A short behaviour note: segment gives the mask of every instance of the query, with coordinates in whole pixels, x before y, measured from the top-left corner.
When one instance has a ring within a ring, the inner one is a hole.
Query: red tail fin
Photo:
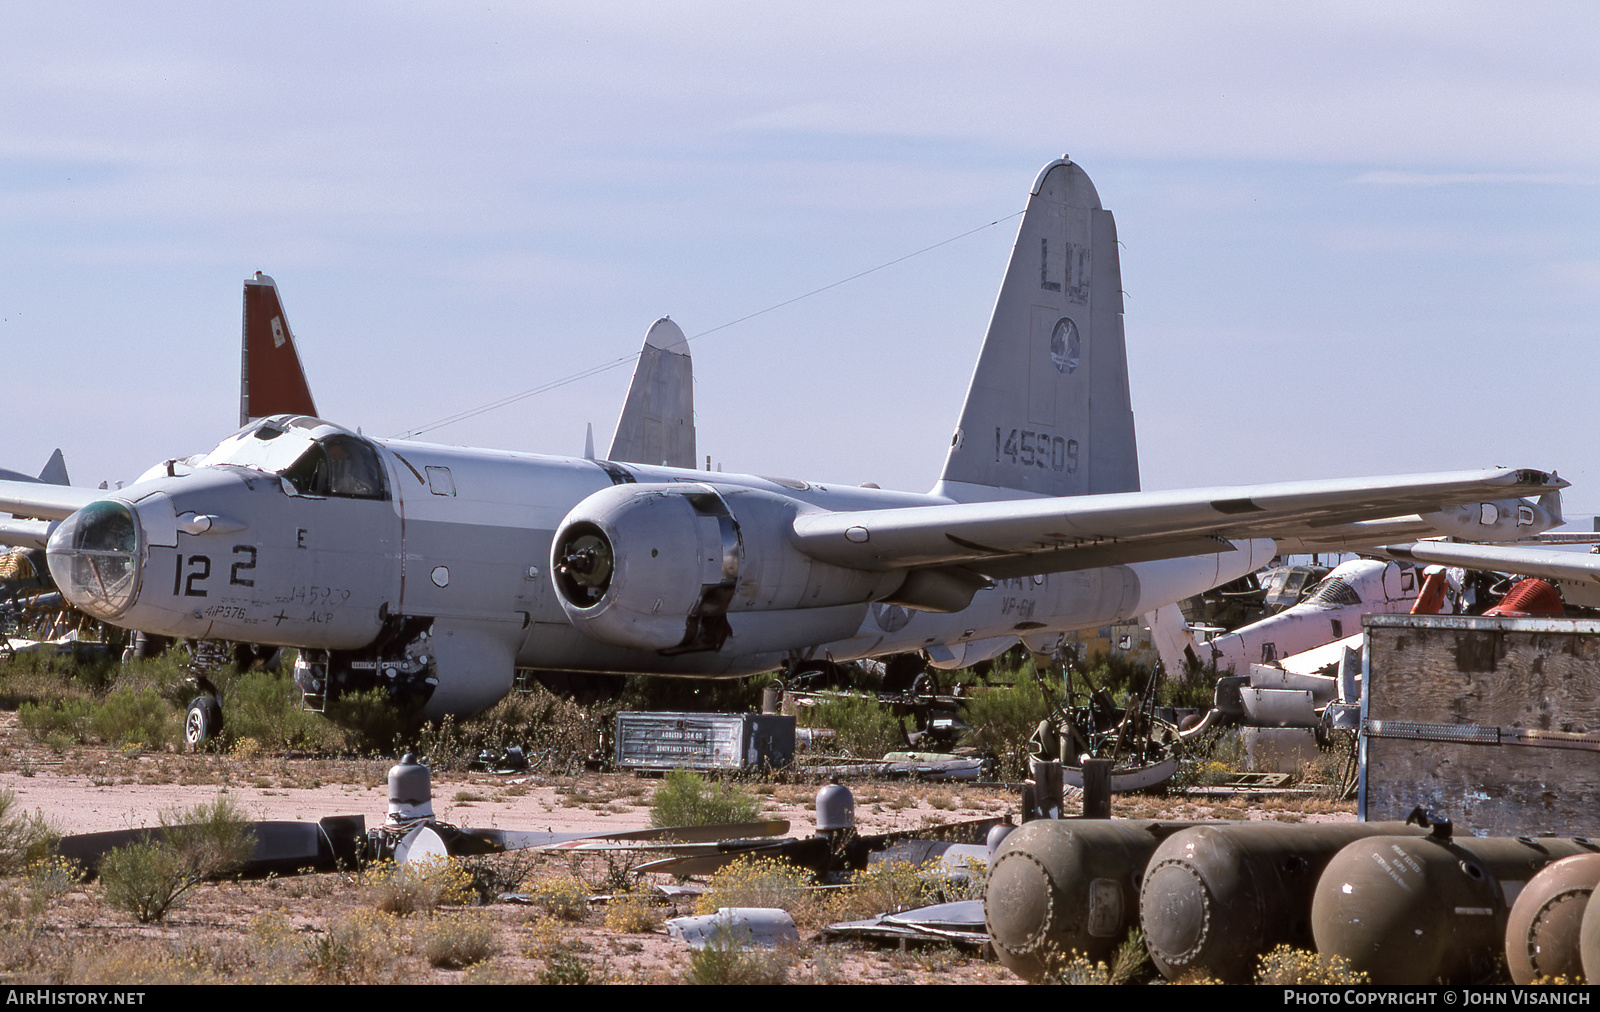
[[[316,410],[274,280],[258,271],[254,277],[244,281],[244,299],[241,379],[240,424],[244,425],[252,419],[278,414],[317,415]]]

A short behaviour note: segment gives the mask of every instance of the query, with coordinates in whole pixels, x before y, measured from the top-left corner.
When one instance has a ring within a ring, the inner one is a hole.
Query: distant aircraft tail
[[[250,420],[276,414],[317,415],[316,410],[274,280],[257,271],[254,277],[245,280],[241,374],[240,425],[247,424]]]
[[[1145,624],[1150,630],[1155,647],[1169,677],[1176,679],[1183,678],[1188,666],[1202,664],[1209,658],[1187,623],[1178,605],[1171,604],[1144,615]]]
[[[647,333],[607,458],[614,461],[694,469],[696,465],[692,364],[687,340],[680,328],[667,317],[654,323]]]
[[[1120,268],[1115,224],[1083,170],[1063,157],[1043,168],[1033,188],[937,491],[961,502],[1014,498],[1019,493],[1059,496],[1139,490],[1140,482],[1123,331]]]
[[[59,485],[71,485],[61,448],[56,448],[37,477],[7,469],[0,468],[0,480]]]

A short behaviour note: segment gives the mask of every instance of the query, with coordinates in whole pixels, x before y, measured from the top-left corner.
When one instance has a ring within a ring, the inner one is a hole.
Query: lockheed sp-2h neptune
[[[1083,169],[1063,157],[1038,174],[943,470],[931,492],[913,493],[621,462],[375,439],[303,413],[253,419],[206,455],[164,467],[115,492],[0,480],[0,508],[27,518],[0,523],[4,538],[46,545],[50,570],[65,597],[92,616],[153,634],[299,647],[296,684],[314,705],[351,690],[384,687],[423,717],[478,712],[512,691],[515,669],[736,677],[819,658],[841,660],[920,649],[944,667],[977,662],[1019,641],[1047,650],[1062,632],[1127,619],[1254,571],[1282,550],[1389,544],[1442,533],[1480,540],[1509,540],[1559,523],[1558,478],[1541,470],[1511,469],[1142,493],[1129,395],[1116,227]]]

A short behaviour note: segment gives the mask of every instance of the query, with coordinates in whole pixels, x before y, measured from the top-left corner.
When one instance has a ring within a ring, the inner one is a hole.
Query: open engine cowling
[[[673,652],[719,649],[731,632],[729,614],[860,603],[880,597],[903,579],[903,574],[857,570],[820,562],[793,548],[789,537],[795,515],[812,507],[797,500],[759,490],[698,484],[625,484],[603,489],[580,502],[561,523],[553,540],[551,570],[555,591],[568,618],[589,637],[616,645]]]

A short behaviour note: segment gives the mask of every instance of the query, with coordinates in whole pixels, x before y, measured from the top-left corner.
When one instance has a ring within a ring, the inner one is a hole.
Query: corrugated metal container
[[[1415,805],[1431,808],[1475,836],[1600,836],[1600,622],[1585,619],[1375,615],[1364,618],[1368,633],[1361,743],[1360,817],[1366,820],[1404,819]]]
[[[668,712],[620,712],[616,719],[616,763],[619,768],[648,770],[697,769],[733,770],[788,766],[795,752],[795,719],[791,716],[760,714],[719,714]]]

